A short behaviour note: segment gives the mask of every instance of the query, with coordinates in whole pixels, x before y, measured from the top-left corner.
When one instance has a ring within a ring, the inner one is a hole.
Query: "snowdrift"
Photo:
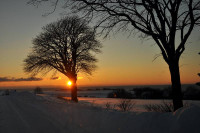
[[[0,132],[3,133],[200,133],[200,106],[196,105],[192,105],[186,108],[182,108],[173,113],[142,112],[123,112],[111,110],[108,111],[102,108],[89,106],[88,104],[78,103],[69,102],[62,100],[46,95],[35,95],[28,92],[15,92],[8,96],[0,96]]]

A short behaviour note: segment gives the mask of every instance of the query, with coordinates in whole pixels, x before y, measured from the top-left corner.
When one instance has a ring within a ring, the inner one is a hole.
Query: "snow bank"
[[[55,97],[51,97],[47,95],[36,95],[25,92],[18,92],[8,96],[0,96],[0,132],[5,133],[48,133],[105,133],[170,133],[200,133],[200,125],[199,127],[200,119],[200,106],[192,105],[191,107],[185,108],[180,109],[173,113],[142,112],[139,113],[133,112],[108,111],[104,109],[97,107],[87,105],[89,104],[68,102],[68,101],[58,99]]]
[[[193,105],[187,108],[183,108],[178,110],[174,113],[174,117],[176,118],[175,122],[173,126],[173,132],[178,131],[176,132],[181,131],[184,133],[200,133],[200,125],[199,127],[200,119],[200,106],[196,105]]]
[[[90,109],[76,105],[72,110],[68,110],[67,114],[71,114],[70,117],[70,121],[67,122],[71,125],[73,125],[70,129],[71,132],[92,133],[111,133],[109,132],[115,133],[119,132],[120,133],[144,133],[148,132],[153,133],[173,133],[177,132],[186,133],[198,133],[200,132],[199,121],[200,123],[199,107],[193,107],[185,109],[180,109],[181,113],[177,112],[173,113],[160,113],[154,112],[132,113],[134,112],[125,113],[114,111],[107,111],[96,108],[90,108]]]

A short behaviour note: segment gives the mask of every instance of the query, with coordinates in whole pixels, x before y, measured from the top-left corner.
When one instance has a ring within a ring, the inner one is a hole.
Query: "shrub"
[[[144,105],[144,108],[149,112],[173,112],[174,110],[172,102],[166,102],[163,100],[164,101],[160,104],[148,104]],[[182,106],[187,107],[190,105],[188,103],[183,103],[185,104]]]
[[[135,106],[136,102],[130,99],[120,99],[119,103],[116,105],[120,110],[125,112],[128,111],[133,110],[131,109]]]
[[[200,100],[200,90],[194,86],[188,86],[184,92],[183,93],[183,98],[189,100]]]
[[[117,90],[113,90],[113,91],[109,93],[107,97],[110,98],[119,98],[132,99],[133,97],[132,93],[127,91],[123,89],[115,89]]]
[[[39,87],[37,87],[34,89],[34,93],[37,94],[43,94],[43,90]]]
[[[7,89],[6,91],[5,89],[5,95],[9,95],[10,93],[11,92]]]
[[[159,89],[156,89],[148,87],[143,87],[145,88],[135,88],[131,91],[134,91],[135,98],[150,99],[159,99],[163,97],[163,91]]]
[[[106,102],[105,107],[106,110],[111,110],[115,109],[115,106],[117,105],[113,104],[113,106],[110,102]]]
[[[144,107],[147,111],[154,112],[173,112],[174,108],[173,110],[173,104],[170,102],[166,102],[164,101],[160,104],[148,104],[144,105]]]
[[[163,90],[163,98],[161,99],[172,99],[172,90],[171,86],[167,86],[169,87],[165,87]]]

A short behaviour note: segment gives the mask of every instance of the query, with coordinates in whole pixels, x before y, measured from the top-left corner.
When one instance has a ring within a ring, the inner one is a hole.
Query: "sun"
[[[67,83],[68,86],[71,86],[72,84],[71,80],[70,82],[69,80]]]

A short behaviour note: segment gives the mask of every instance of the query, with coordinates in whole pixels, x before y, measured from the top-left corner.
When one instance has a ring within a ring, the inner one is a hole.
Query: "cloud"
[[[4,77],[0,77],[0,82],[14,82],[27,81],[40,81],[44,79],[41,78],[32,77],[26,78],[17,78],[11,77],[13,78]]]
[[[50,78],[51,80],[55,80],[59,78],[60,77],[54,77]]]
[[[49,78],[52,80],[61,80],[61,77],[51,77],[53,78]]]

